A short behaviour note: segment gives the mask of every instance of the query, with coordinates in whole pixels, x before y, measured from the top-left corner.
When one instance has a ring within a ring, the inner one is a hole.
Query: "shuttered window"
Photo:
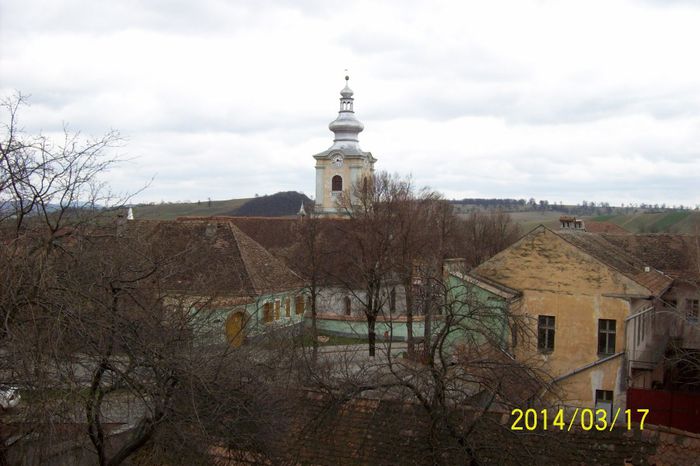
[[[304,313],[305,309],[305,303],[304,296],[302,295],[298,295],[295,300],[295,314],[297,315],[301,315]]]
[[[269,323],[272,322],[273,318],[272,309],[272,303],[268,302],[264,304],[263,311],[263,318],[265,323]]]

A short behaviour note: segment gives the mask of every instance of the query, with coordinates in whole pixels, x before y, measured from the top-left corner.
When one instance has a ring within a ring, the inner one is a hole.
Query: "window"
[[[275,300],[274,305],[274,318],[275,320],[279,320],[280,316],[280,302],[279,300]]]
[[[289,297],[288,296],[285,300],[285,315],[287,318],[291,317],[291,302]]]
[[[390,312],[394,312],[396,309],[396,289],[392,288],[390,292],[389,298],[389,302]]]
[[[272,322],[273,318],[272,313],[272,303],[268,302],[264,304],[263,313],[264,322],[267,323]]]
[[[295,314],[297,315],[301,315],[304,313],[305,309],[305,303],[304,296],[302,295],[298,295],[295,300]]]
[[[599,319],[598,332],[598,354],[609,355],[615,353],[616,321],[615,320],[603,319]],[[638,325],[642,325],[642,320],[637,317]]]
[[[335,175],[332,179],[332,188],[331,188],[333,192],[338,192],[342,191],[343,187],[343,181],[341,176],[339,175]]]
[[[700,301],[697,299],[686,299],[686,316],[687,320],[692,321],[697,321],[700,313]]]
[[[609,390],[596,390],[596,405],[600,402],[606,402],[612,404],[613,400],[613,391]]]
[[[550,352],[554,350],[555,326],[555,317],[553,316],[540,315],[538,318],[538,349],[542,352]]]
[[[607,414],[607,419],[612,420],[613,391],[609,390],[595,390],[595,409],[602,409],[606,410]]]
[[[344,296],[344,312],[347,316],[351,315],[351,301],[350,297],[346,296],[345,298]]]

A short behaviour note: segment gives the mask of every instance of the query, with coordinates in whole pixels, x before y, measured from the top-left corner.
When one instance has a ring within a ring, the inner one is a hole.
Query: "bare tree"
[[[345,367],[346,361],[335,360],[336,367],[319,380],[320,388],[329,394],[334,403],[343,403],[358,396],[418,406],[422,414],[413,420],[420,420],[420,424],[406,424],[407,419],[398,417],[377,422],[377,430],[388,423],[402,423],[402,429],[428,431],[426,436],[420,436],[430,454],[429,458],[416,459],[416,464],[486,464],[496,458],[509,461],[521,460],[528,452],[521,451],[518,457],[507,457],[512,451],[497,452],[499,442],[517,442],[509,425],[502,422],[502,416],[515,407],[548,406],[541,396],[552,388],[549,377],[536,359],[524,356],[534,336],[532,324],[520,311],[520,296],[515,291],[498,300],[488,299],[481,288],[468,279],[464,267],[459,267],[456,274],[423,275],[423,280],[432,281],[431,306],[435,308],[436,318],[426,356],[421,361],[397,357],[391,351],[367,363],[355,358]],[[374,432],[372,426],[362,426],[380,438],[383,432]],[[392,412],[398,416],[407,411],[398,409]]]
[[[33,136],[25,134],[19,122],[19,111],[28,101],[21,93],[2,100],[0,107],[5,115],[6,121],[2,128],[3,134],[0,143],[0,223],[13,223],[15,236],[19,236],[23,229],[28,227],[43,228],[52,236],[59,234],[62,226],[68,223],[75,225],[80,222],[93,219],[98,212],[104,212],[106,207],[123,205],[124,199],[115,199],[100,180],[99,176],[117,161],[111,154],[111,150],[121,144],[119,132],[111,131],[98,138],[84,138],[80,133],[70,132],[66,126],[60,144],[43,135]]]
[[[349,220],[338,225],[345,240],[344,251],[338,251],[342,256],[343,267],[330,271],[331,276],[360,302],[367,321],[369,354],[372,358],[375,354],[377,317],[382,314],[387,297],[386,292],[387,286],[396,276],[392,257],[395,252],[396,230],[396,220],[399,213],[398,207],[402,199],[406,199],[410,190],[410,184],[384,172],[363,178],[353,185],[349,193],[343,193],[338,201],[339,208],[343,210]]]
[[[392,267],[404,290],[407,333],[407,348],[409,356],[414,356],[414,335],[413,328],[414,312],[418,309],[417,304],[427,302],[423,299],[419,299],[425,290],[421,285],[420,276],[426,269],[439,270],[445,257],[446,229],[451,217],[451,211],[448,203],[441,199],[439,194],[426,188],[416,192],[413,187],[408,179],[404,189],[394,190],[396,207],[394,225],[392,255]],[[421,306],[425,324],[425,337],[430,333],[429,310]]]
[[[231,305],[246,297],[224,295],[219,285],[221,274],[211,266],[218,263],[207,249],[207,231],[203,231],[199,242],[160,228],[159,224],[128,221],[104,206],[110,197],[98,178],[115,162],[109,151],[118,140],[115,132],[93,141],[66,133],[64,144],[56,145],[43,136],[30,137],[21,132],[16,119],[24,98],[19,96],[4,103],[9,117],[0,142],[0,262],[0,315],[3,325],[0,340],[0,371],[4,382],[19,386],[25,402],[1,431],[17,440],[5,455],[26,455],[26,463],[45,463],[66,440],[74,443],[76,454],[91,455],[89,462],[113,466],[153,451],[184,451],[183,445],[194,446],[201,455],[214,445],[247,445],[261,455],[268,455],[276,413],[284,404],[297,362],[289,334],[271,343],[262,334],[254,348],[233,349],[225,342],[222,321]],[[170,457],[171,464],[192,464],[192,457]],[[78,461],[64,456],[63,462]]]
[[[296,249],[291,258],[297,269],[302,275],[306,283],[305,290],[309,298],[310,307],[309,311],[311,319],[310,334],[312,342],[312,360],[316,362],[318,353],[317,309],[319,294],[322,286],[327,283],[328,273],[326,265],[329,252],[327,233],[329,229],[324,227],[323,220],[316,213],[314,207],[308,209],[308,215],[302,218],[295,229],[296,240]]]

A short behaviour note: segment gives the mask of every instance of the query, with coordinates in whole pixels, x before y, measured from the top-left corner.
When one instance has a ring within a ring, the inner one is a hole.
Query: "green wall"
[[[471,283],[465,283],[451,274],[448,280],[448,299],[444,307],[450,306],[451,312],[434,316],[432,334],[437,335],[448,321],[450,326],[446,341],[449,346],[456,344],[469,342],[480,344],[488,340],[504,345],[508,343],[509,329],[506,319],[506,312],[508,304],[506,299],[486,289]],[[317,318],[317,326],[319,333],[359,338],[368,338],[367,320],[341,320]],[[383,322],[379,321],[374,328],[378,339],[384,339],[385,331],[394,340],[405,341],[407,337],[406,322]],[[424,323],[421,316],[415,316],[413,324],[413,338],[424,336]],[[310,317],[306,316],[306,327],[310,326]]]

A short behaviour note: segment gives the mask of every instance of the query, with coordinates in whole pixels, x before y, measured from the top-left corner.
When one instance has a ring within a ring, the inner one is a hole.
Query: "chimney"
[[[561,229],[585,231],[584,223],[582,219],[579,219],[574,216],[560,216],[559,220],[561,223]]]

